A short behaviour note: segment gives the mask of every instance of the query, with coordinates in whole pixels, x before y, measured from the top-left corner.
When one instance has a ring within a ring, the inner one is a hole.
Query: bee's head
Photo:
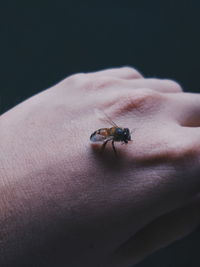
[[[124,142],[127,143],[129,142],[127,141],[131,141],[131,137],[130,132],[128,128],[124,128],[123,132]]]

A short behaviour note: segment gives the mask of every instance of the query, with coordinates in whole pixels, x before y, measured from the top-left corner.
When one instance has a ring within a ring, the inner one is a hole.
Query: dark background
[[[73,4],[66,0],[65,2],[53,2],[41,1],[40,5],[33,1],[8,2],[9,6],[1,8],[0,25],[0,51],[1,55],[0,62],[1,73],[0,96],[0,113],[2,113],[28,97],[51,86],[72,73],[93,71],[105,68],[128,65],[135,67],[148,77],[157,77],[174,79],[180,83],[186,91],[200,92],[199,76],[200,24],[200,1],[133,1],[127,1],[122,4],[117,1],[110,1],[87,4],[80,0]],[[161,250],[148,258],[137,267],[193,267],[200,266],[200,230],[195,233],[165,249]]]

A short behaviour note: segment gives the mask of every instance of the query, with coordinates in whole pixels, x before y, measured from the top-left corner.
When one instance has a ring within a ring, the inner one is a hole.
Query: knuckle
[[[72,87],[76,88],[77,87],[81,84],[82,84],[85,79],[86,75],[87,74],[81,73],[77,73],[72,75],[71,75],[66,78],[62,80],[57,84],[53,86],[55,90],[56,90],[60,89],[58,90],[64,91],[62,90],[66,91],[67,88]]]
[[[66,81],[74,83],[80,81],[80,80],[84,80],[86,76],[86,74],[84,73],[75,73],[77,74],[70,75],[66,80]]]
[[[134,68],[127,66],[122,67],[123,70],[128,73],[134,78],[142,78],[143,77],[141,73]]]
[[[67,86],[77,86],[77,84],[78,84],[83,81],[84,81],[85,77],[85,74],[83,73],[78,73],[71,75],[66,78],[63,80],[62,80],[58,83],[62,89],[63,87],[65,90]]]
[[[167,85],[168,87],[176,92],[182,92],[183,90],[180,84],[177,82],[173,80],[169,79],[165,79],[163,80]]]

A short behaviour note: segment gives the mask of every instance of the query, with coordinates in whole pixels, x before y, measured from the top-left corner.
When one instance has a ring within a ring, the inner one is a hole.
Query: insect
[[[108,122],[113,126],[110,128],[102,128],[97,130],[93,133],[91,134],[90,139],[93,142],[103,142],[102,147],[102,152],[103,152],[105,148],[107,143],[110,141],[112,141],[112,147],[115,154],[117,157],[117,152],[115,147],[114,142],[122,142],[122,144],[126,144],[130,141],[132,141],[131,138],[131,134],[129,129],[127,128],[123,128],[118,126],[112,121],[110,117],[109,117],[104,113],[103,113],[106,118],[103,119]]]

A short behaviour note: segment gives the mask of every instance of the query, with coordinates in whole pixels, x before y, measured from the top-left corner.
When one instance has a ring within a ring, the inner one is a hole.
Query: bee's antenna
[[[107,122],[116,127],[118,127],[116,124],[106,113],[99,109],[95,108],[94,111],[97,117],[101,120],[107,121]]]

